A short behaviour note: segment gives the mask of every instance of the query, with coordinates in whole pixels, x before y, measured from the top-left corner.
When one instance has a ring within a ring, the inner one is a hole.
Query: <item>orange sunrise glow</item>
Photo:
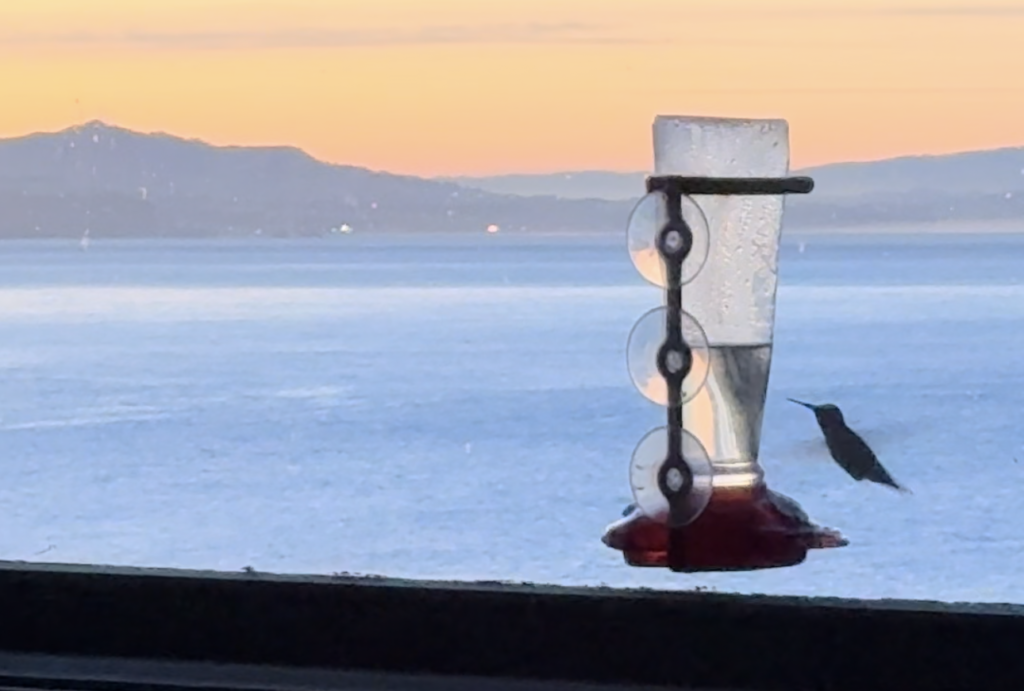
[[[144,131],[163,131],[222,144],[292,144],[324,160],[417,175],[476,174],[594,169],[643,171],[651,165],[650,125],[656,113],[787,118],[790,122],[794,166],[915,154],[1024,145],[1024,4],[1017,2],[958,3],[929,0],[843,0],[796,3],[759,0],[486,0],[90,0],[37,0],[0,7],[0,137],[55,130],[92,119]]]

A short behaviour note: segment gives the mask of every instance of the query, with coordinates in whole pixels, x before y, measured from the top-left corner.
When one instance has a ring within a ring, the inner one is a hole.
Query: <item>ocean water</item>
[[[646,432],[663,423],[664,412],[633,389],[625,365],[626,338],[634,322],[662,298],[634,272],[621,238],[411,237],[368,238],[355,235],[327,240],[239,242],[94,242],[86,253],[73,242],[0,243],[0,559],[305,573],[365,573],[408,577],[500,580],[882,598],[1024,602],[1024,260],[1024,235],[791,235],[783,241],[774,350],[760,456],[770,486],[798,500],[816,522],[840,529],[852,542],[847,548],[813,552],[800,567],[762,572],[688,575],[630,568],[599,537],[631,499],[627,482],[630,453]],[[811,414],[785,398],[837,403],[912,496],[849,479],[827,456]]]

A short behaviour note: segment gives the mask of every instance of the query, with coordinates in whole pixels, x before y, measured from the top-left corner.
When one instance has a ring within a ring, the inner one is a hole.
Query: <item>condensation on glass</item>
[[[764,475],[757,461],[771,359],[778,273],[778,256],[784,201],[784,195],[734,196],[701,196],[691,197],[703,214],[699,224],[709,228],[714,238],[700,249],[707,254],[700,271],[695,273],[682,290],[683,309],[700,324],[707,346],[694,352],[695,358],[708,357],[708,363],[694,366],[708,369],[704,386],[684,404],[683,414],[687,429],[704,445],[714,467],[714,487],[748,487],[759,483]],[[763,120],[660,116],[654,122],[655,175],[755,178],[786,177],[789,166],[789,130],[785,120]]]

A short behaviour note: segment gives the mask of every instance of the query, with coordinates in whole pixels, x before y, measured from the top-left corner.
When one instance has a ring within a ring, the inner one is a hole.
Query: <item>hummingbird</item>
[[[854,479],[858,481],[866,480],[891,487],[901,492],[910,493],[908,489],[897,483],[879,461],[875,454],[863,439],[846,425],[842,412],[836,405],[830,404],[815,405],[789,398],[787,400],[812,410],[824,435],[827,447],[834,461]]]

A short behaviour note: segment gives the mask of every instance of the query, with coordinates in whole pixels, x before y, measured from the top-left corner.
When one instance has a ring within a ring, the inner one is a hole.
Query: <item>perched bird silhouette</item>
[[[910,490],[896,482],[879,461],[875,454],[863,439],[845,424],[843,415],[839,408],[832,404],[815,405],[789,398],[787,400],[812,410],[824,435],[827,447],[834,461],[854,479],[858,481],[866,480],[891,487],[901,492],[909,493]]]

